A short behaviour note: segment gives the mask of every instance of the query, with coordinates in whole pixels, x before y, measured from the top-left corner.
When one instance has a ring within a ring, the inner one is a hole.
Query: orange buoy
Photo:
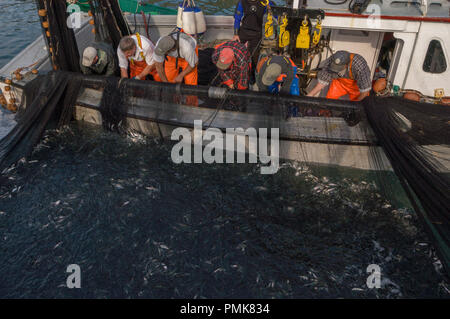
[[[90,22],[89,23],[92,25],[96,24],[94,23],[96,22],[92,19],[88,21]]]
[[[21,79],[22,81],[23,76],[19,73],[15,73],[15,76],[16,80],[20,81]]]
[[[49,52],[52,53],[53,52],[53,48],[51,47],[49,47]]]
[[[47,11],[44,9],[40,9],[42,10],[38,10],[38,12],[39,16],[43,17],[47,16]]]
[[[418,93],[414,92],[406,92],[403,96],[403,98],[410,100],[419,102],[421,98],[421,97]]]
[[[6,79],[5,82],[5,84],[9,85],[13,83],[12,82],[10,79]]]
[[[49,22],[48,21],[44,21],[43,23],[42,21],[42,25],[46,30],[49,26]]]
[[[36,69],[34,69],[30,72],[33,74],[38,74],[38,70]]]
[[[9,86],[5,86],[4,89],[7,93],[8,92],[11,90],[11,87]]]
[[[51,33],[48,31],[46,31],[46,36],[49,37],[51,36]]]
[[[57,65],[53,65],[53,68],[55,71],[59,69],[58,68]]]
[[[92,33],[96,34],[94,33],[96,33],[96,29],[94,27],[92,30]]]
[[[93,15],[90,9],[88,12],[88,15],[92,17]]]
[[[373,86],[373,88],[374,92],[379,93],[386,89],[387,85],[387,81],[386,78],[380,78],[376,80]]]

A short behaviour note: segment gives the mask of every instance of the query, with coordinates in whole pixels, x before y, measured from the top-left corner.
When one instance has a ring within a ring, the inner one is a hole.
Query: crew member
[[[298,78],[296,74],[297,68],[294,62],[290,58],[283,55],[274,55],[263,57],[259,62],[257,68],[256,83],[258,87],[259,91],[268,91],[274,93],[280,92],[286,94],[299,95],[298,88]]]
[[[80,65],[81,70],[83,74],[90,75],[94,74],[97,75],[113,76],[118,74],[118,67],[117,59],[112,46],[106,43],[100,42],[95,42],[89,46],[84,49],[83,54]]]
[[[232,89],[247,90],[249,82],[249,75],[251,63],[251,58],[246,44],[235,41],[228,41],[216,46],[212,58],[213,63],[217,66],[223,84]]]
[[[275,5],[275,3],[271,0],[239,0],[236,7],[234,17],[234,35],[233,40],[239,41],[243,43],[249,42],[248,48],[252,58],[252,65],[251,82],[253,82],[254,72],[253,72],[257,64],[259,55],[259,45],[263,35],[263,19],[268,7]]]
[[[314,96],[329,84],[330,86],[326,97],[330,99],[338,99],[343,96],[349,95],[351,101],[360,101],[369,95],[371,88],[371,73],[367,63],[361,55],[344,51],[339,51],[326,60],[323,69],[318,74],[318,83],[307,96]]]
[[[197,67],[199,59],[198,58],[198,54],[197,41],[192,37],[181,31],[178,31],[167,36],[161,37],[156,44],[155,50],[153,56],[158,74],[162,82],[182,83],[184,79],[184,84],[193,85],[197,85],[198,81],[198,71]]]
[[[121,78],[128,78],[128,68],[129,70],[129,77],[140,80],[144,80],[153,77],[154,80],[158,81],[159,79],[156,72],[155,64],[153,60],[154,46],[150,40],[136,32],[136,35],[127,36],[121,39],[117,52],[119,63]]]

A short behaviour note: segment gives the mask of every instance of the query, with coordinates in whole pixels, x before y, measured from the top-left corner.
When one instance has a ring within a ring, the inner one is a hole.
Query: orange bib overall
[[[326,97],[330,99],[338,99],[343,96],[348,94],[351,101],[356,101],[360,95],[360,91],[356,81],[353,76],[352,69],[352,65],[354,54],[351,54],[350,56],[349,73],[350,77],[349,79],[345,78],[334,79],[331,84]]]

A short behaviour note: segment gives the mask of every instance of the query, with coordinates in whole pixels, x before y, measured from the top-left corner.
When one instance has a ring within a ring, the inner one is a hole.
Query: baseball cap
[[[234,53],[232,49],[230,48],[224,48],[221,52],[218,60],[216,64],[217,68],[224,70],[228,69],[232,63],[234,58]]]
[[[273,84],[280,75],[281,75],[282,69],[280,65],[276,63],[271,63],[273,64],[268,65],[262,77],[262,82],[265,86],[269,86]]]
[[[329,68],[332,72],[334,72],[338,73],[345,69],[346,67],[350,62],[350,53],[346,51],[338,51],[332,56],[332,60],[330,65]]]
[[[157,44],[154,51],[156,55],[161,56],[167,55],[166,54],[167,52],[173,48],[175,44],[175,40],[170,36],[165,36],[161,38],[160,39]]]
[[[94,60],[97,55],[97,51],[95,48],[91,47],[86,47],[83,53],[82,64],[83,66],[88,67],[92,66]]]

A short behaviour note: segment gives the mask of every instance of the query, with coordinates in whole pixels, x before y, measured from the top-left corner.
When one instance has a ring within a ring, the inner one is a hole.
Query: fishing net
[[[21,109],[20,121],[13,131],[0,142],[0,169],[5,168],[30,153],[48,125],[65,125],[75,113],[75,119],[93,121],[103,125],[106,129],[128,133],[137,131],[163,137],[170,137],[170,131],[177,127],[193,128],[195,120],[201,120],[203,129],[216,128],[224,132],[229,128],[279,129],[280,153],[289,152],[297,162],[320,165],[327,163],[346,166],[361,165],[368,169],[379,171],[393,169],[404,188],[417,213],[422,219],[432,238],[444,267],[449,270],[449,241],[450,183],[449,179],[450,109],[446,106],[418,103],[396,98],[368,97],[362,103],[354,102],[303,97],[276,95],[261,92],[235,91],[204,85],[194,86],[94,76],[83,76],[78,73],[56,71],[35,80],[24,90],[27,94],[26,103]],[[107,29],[112,42],[116,43],[127,30],[119,21],[116,1],[91,1],[95,11],[107,7],[109,11],[101,13],[102,20],[101,25],[114,27]],[[73,41],[50,57],[59,70],[77,71],[78,59],[75,45]],[[49,45],[58,48],[73,38],[73,33],[57,20],[50,20],[53,29]],[[52,16],[66,17],[58,1],[39,1],[40,5],[56,12]],[[380,187],[389,193],[390,182],[380,177]],[[210,68],[205,74],[200,83],[209,83],[213,73]],[[326,159],[322,163],[319,159],[320,155]]]

